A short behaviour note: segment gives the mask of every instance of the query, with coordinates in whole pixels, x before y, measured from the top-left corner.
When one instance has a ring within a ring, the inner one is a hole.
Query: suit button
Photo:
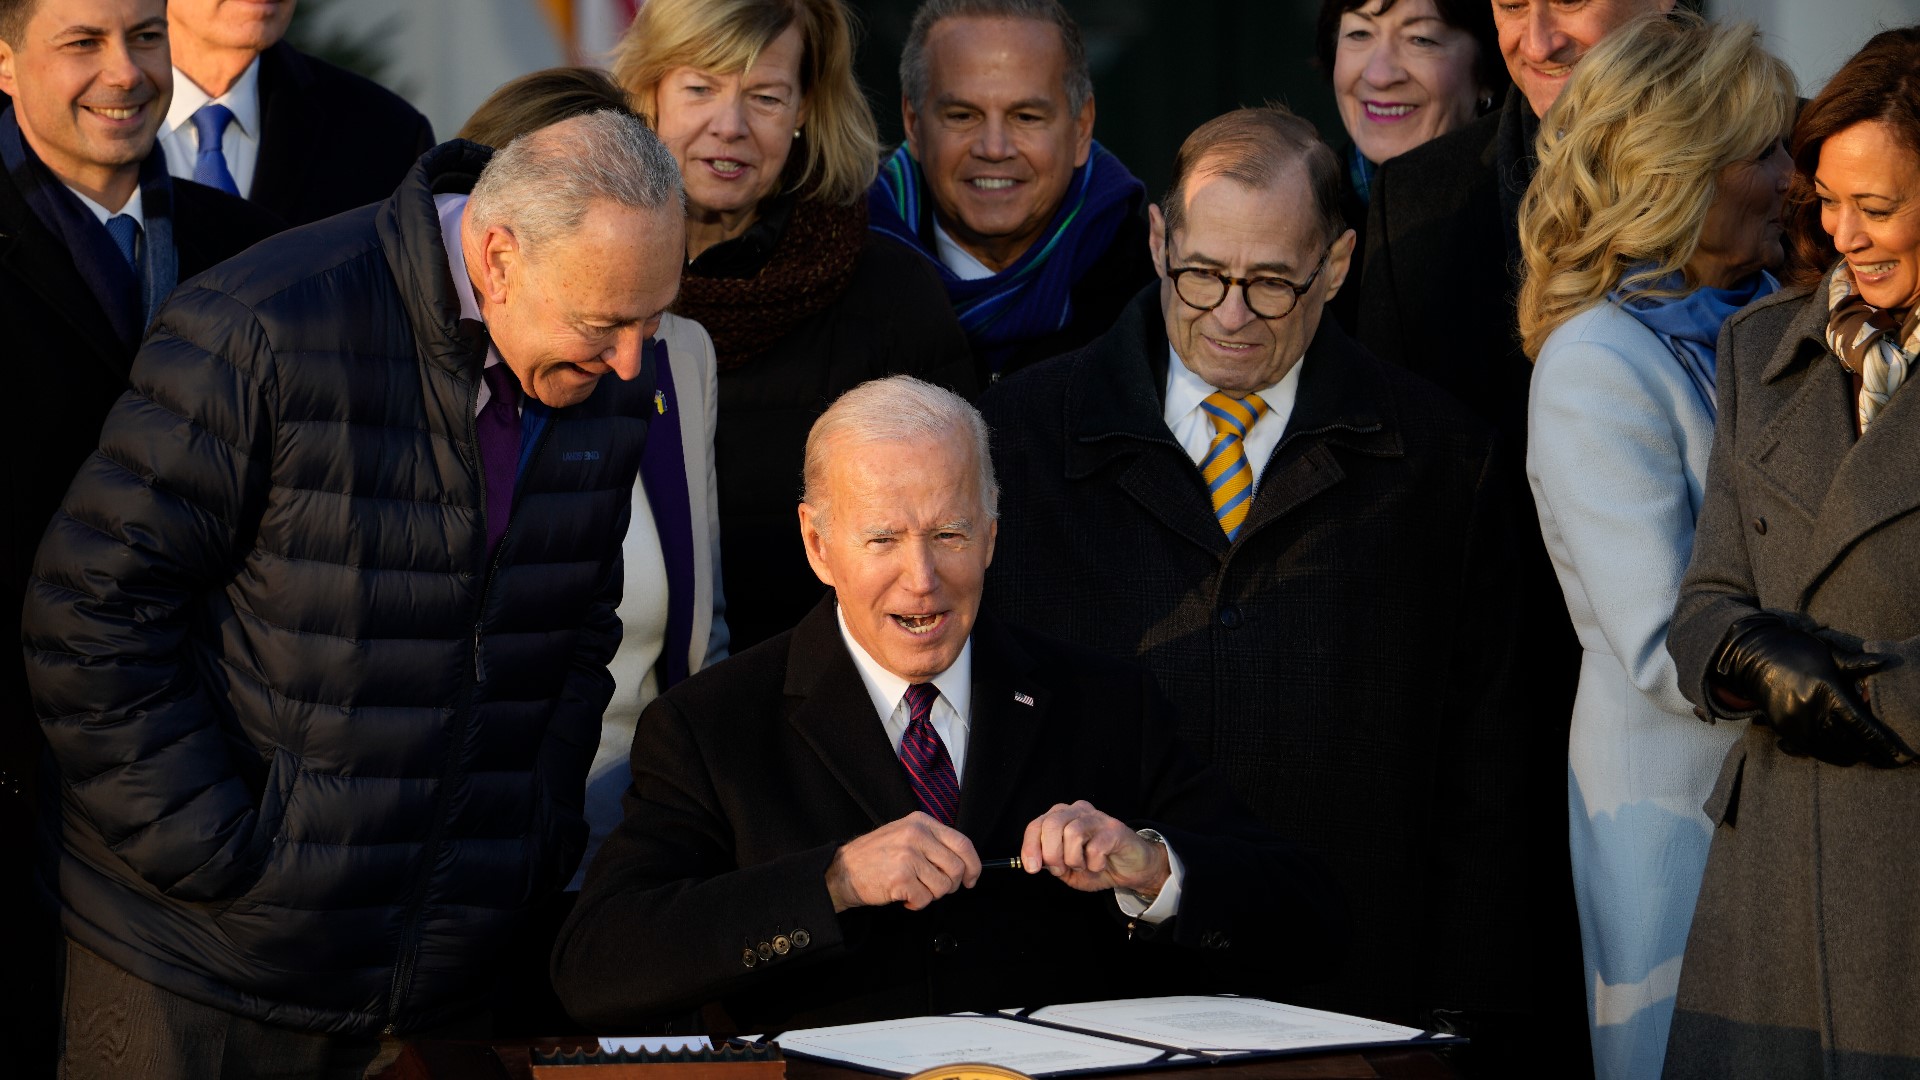
[[[776,955],[785,955],[791,950],[791,940],[785,935],[778,935],[773,938],[771,943],[773,951]]]
[[[956,951],[959,946],[957,939],[949,933],[944,932],[932,937],[930,944],[931,950],[936,954],[944,954]]]
[[[808,946],[811,940],[809,932],[803,929],[796,929],[791,936],[791,942],[794,948],[804,948]]]
[[[755,967],[759,961],[759,957],[753,948],[747,948],[743,950],[741,957],[742,962],[745,967],[750,969]]]
[[[1753,519],[1752,526],[1755,532],[1760,535],[1766,535],[1768,527],[1765,517],[1757,517]]]
[[[759,959],[764,961],[773,959],[774,953],[774,949],[770,942],[762,941],[757,947],[756,951]]]
[[[1218,613],[1218,620],[1222,626],[1228,629],[1238,629],[1242,622],[1242,616],[1240,611],[1236,606],[1229,604],[1221,607]]]

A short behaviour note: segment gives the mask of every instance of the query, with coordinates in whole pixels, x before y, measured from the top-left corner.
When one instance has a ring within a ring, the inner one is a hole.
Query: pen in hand
[[[981,867],[983,871],[997,869],[1010,869],[1019,870],[1023,869],[1022,859],[1018,856],[1008,858],[981,861]]]

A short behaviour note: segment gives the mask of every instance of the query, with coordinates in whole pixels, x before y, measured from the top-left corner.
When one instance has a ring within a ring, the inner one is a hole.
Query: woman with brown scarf
[[[1681,682],[1701,718],[1753,720],[1728,753],[1705,809],[1716,826],[1682,968],[1664,1070],[1668,1078],[1766,1076],[1875,1078],[1920,1075],[1920,920],[1914,916],[1914,882],[1920,879],[1920,593],[1920,391],[1902,388],[1920,355],[1920,26],[1879,33],[1800,113],[1791,143],[1796,170],[1789,201],[1790,287],[1730,318],[1720,338],[1719,413],[1697,538],[1667,642]]]
[[[713,339],[720,370],[716,461],[719,477],[722,573],[735,652],[789,628],[817,601],[823,589],[804,559],[795,517],[805,439],[812,422],[838,394],[874,377],[905,372],[971,396],[977,388],[965,338],[936,275],[917,255],[866,228],[865,193],[877,170],[878,141],[870,109],[852,74],[852,31],[843,0],[648,0],[615,50],[611,72],[679,161],[688,200],[688,264],[674,313],[701,322]]]

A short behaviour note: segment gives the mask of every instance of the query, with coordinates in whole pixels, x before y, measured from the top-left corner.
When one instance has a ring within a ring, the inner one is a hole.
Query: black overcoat
[[[1149,288],[1095,344],[1001,382],[983,398],[1002,490],[999,542],[988,580],[988,607],[1010,619],[1113,655],[1142,660],[1175,705],[1184,739],[1220,769],[1263,821],[1325,854],[1356,904],[1356,948],[1341,975],[1310,1002],[1387,1018],[1410,1018],[1426,1007],[1516,1005],[1522,866],[1515,856],[1518,733],[1531,721],[1508,692],[1515,601],[1507,578],[1505,508],[1491,432],[1430,385],[1370,356],[1325,316],[1306,354],[1292,420],[1264,472],[1241,536],[1230,544],[1215,520],[1203,478],[1162,420],[1161,395],[1169,353],[1157,288]]]

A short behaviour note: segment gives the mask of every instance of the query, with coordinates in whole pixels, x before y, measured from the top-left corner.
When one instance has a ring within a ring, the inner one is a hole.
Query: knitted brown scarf
[[[726,371],[741,366],[789,334],[798,324],[827,307],[843,293],[851,279],[868,230],[865,199],[852,206],[839,206],[803,197],[795,203],[774,252],[757,275],[750,278],[709,277],[686,273],[673,313],[698,321],[712,337],[719,367]]]

